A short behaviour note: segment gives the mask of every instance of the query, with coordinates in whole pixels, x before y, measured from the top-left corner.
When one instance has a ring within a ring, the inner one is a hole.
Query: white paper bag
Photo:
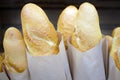
[[[103,59],[102,50],[102,42],[105,40],[101,40],[99,44],[93,48],[85,52],[81,52],[75,48],[75,47],[70,44],[70,41],[68,41],[68,54],[70,65],[71,72],[73,79],[74,80],[106,80],[105,77],[105,72]]]
[[[27,52],[28,64],[30,74],[31,80],[71,80],[71,74],[70,74],[68,62],[65,49],[63,39],[62,40],[60,35],[59,39],[60,39],[59,49],[59,53],[57,55],[41,56],[36,56],[38,57],[32,56],[28,53]]]
[[[10,78],[10,80],[30,80],[30,78],[28,70],[26,69],[25,71],[21,73],[16,73],[18,72],[15,73],[7,71],[8,75]]]
[[[9,80],[6,73],[5,72],[1,72],[0,75],[0,80]]]
[[[114,61],[111,56],[109,59],[109,71],[108,80],[120,80],[120,72],[116,66]]]

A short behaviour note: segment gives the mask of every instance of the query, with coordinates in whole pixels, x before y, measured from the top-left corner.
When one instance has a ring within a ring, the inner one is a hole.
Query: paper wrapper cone
[[[99,44],[93,48],[85,52],[81,52],[75,48],[75,47],[70,44],[70,39],[68,42],[68,54],[70,65],[71,72],[73,79],[74,80],[106,80],[105,73],[104,63],[103,58],[102,44],[104,40],[105,39],[101,40]]]
[[[108,80],[120,80],[120,69],[119,71],[115,64],[114,60],[113,60],[111,56],[109,59],[109,71]]]
[[[28,70],[26,69],[25,71],[21,73],[16,73],[18,72],[15,73],[7,71],[8,75],[10,78],[10,80],[30,80],[30,78]]]
[[[0,75],[0,80],[9,80],[5,72],[1,72]]]
[[[28,53],[27,52],[28,64],[30,74],[31,80],[71,80],[71,76],[70,72],[67,58],[65,49],[63,39],[62,40],[61,36],[59,36],[60,41],[59,48],[59,53],[56,55],[40,56],[36,56],[36,57],[31,55]]]

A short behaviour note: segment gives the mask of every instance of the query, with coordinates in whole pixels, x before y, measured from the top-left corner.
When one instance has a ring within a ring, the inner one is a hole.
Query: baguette
[[[5,61],[4,62],[6,67],[8,71],[13,72],[22,72],[27,69],[27,62],[26,51],[26,47],[23,39],[21,34],[18,29],[14,28],[15,27],[11,27],[6,30],[4,39],[3,44],[5,52]]]
[[[21,12],[21,17],[22,27],[24,39],[28,49],[29,53],[34,56],[39,56],[48,55],[57,54],[59,50],[58,48],[59,42],[57,34],[53,25],[49,20],[47,16],[43,10],[38,6],[32,3],[27,3],[29,4],[26,4],[23,8]]]
[[[84,52],[94,47],[99,43],[102,38],[102,34],[100,29],[99,22],[98,14],[94,6],[91,4],[87,2],[86,2],[82,4],[81,4],[78,11],[77,17],[75,21],[75,31],[72,36],[71,41],[72,45],[79,50],[79,51]]]
[[[113,38],[112,45],[110,53],[110,55],[113,59],[117,68],[120,70],[120,27],[118,27],[114,29],[112,33]]]
[[[58,29],[59,33],[60,31],[63,36],[66,49],[67,49],[67,41],[69,37],[71,37],[74,31],[74,26],[75,22],[74,24],[76,17],[78,11],[76,7],[72,5],[71,5],[67,7],[62,11],[62,12],[59,17],[57,24],[57,28],[58,26],[57,31]]]

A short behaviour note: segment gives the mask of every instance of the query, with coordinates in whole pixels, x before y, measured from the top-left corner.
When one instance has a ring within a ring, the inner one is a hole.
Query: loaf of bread
[[[48,18],[44,11],[38,6],[32,3],[27,3],[29,4],[26,4],[23,8],[21,12],[21,17],[22,27],[24,39],[28,49],[29,53],[34,56],[49,55],[53,54],[57,54],[59,50],[58,48],[59,42],[57,34],[53,25]]]
[[[98,14],[95,7],[91,4],[87,2],[86,2],[82,4],[81,4],[78,11],[77,17],[75,23],[75,31],[72,36],[71,41],[72,45],[78,49],[79,51],[84,52],[96,46],[100,41],[102,37],[102,34],[100,29],[99,20]]]
[[[8,71],[13,72],[22,72],[27,69],[27,62],[26,51],[26,47],[22,36],[19,30],[13,27],[11,27],[7,29],[5,33],[4,41],[3,42],[4,49],[5,53],[4,51],[5,55],[5,62],[4,60],[5,64],[5,65]]]
[[[76,7],[72,5],[71,5],[67,7],[62,11],[62,12],[59,17],[57,24],[57,29],[60,33],[61,31],[62,36],[63,34],[64,42],[67,49],[67,41],[69,37],[71,37],[74,31],[74,26],[75,22],[74,24],[77,14],[78,11]]]
[[[115,63],[117,68],[120,70],[120,27],[118,27],[114,29],[112,33],[113,40],[112,41],[112,46],[110,51],[110,55],[113,59]]]

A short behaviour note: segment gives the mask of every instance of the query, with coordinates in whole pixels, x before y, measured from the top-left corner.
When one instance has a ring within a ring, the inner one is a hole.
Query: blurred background
[[[12,26],[18,28],[20,31],[21,29],[21,24],[20,13],[23,6],[27,3],[31,2],[36,4],[42,7],[48,16],[51,22],[54,24],[55,28],[57,27],[57,21],[60,14],[63,9],[69,5],[74,5],[78,8],[81,3],[86,2],[86,1],[91,3],[96,6],[99,16],[101,29],[103,34],[107,35],[107,34],[111,35],[112,30],[116,27],[120,26],[120,0],[0,0],[0,52],[3,52],[3,48],[2,43],[4,35],[4,33],[7,28]]]

